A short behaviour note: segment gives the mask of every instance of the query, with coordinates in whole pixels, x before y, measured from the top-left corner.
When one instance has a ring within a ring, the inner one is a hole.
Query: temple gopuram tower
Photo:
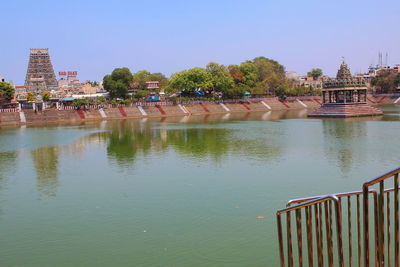
[[[30,49],[30,55],[26,77],[25,82],[25,87],[28,92],[32,92],[36,94],[39,94],[44,91],[58,90],[58,84],[56,78],[47,48],[42,48],[38,49],[34,48],[35,49]]]
[[[322,106],[318,109],[310,113],[308,116],[315,117],[351,117],[366,116],[383,115],[382,111],[367,104],[367,87],[365,79],[360,77],[353,77],[346,63],[343,61],[335,79],[328,79],[323,82],[322,97]]]

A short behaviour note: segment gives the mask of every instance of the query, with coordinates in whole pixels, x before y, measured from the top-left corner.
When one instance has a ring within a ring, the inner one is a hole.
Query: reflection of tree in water
[[[367,134],[366,123],[362,121],[338,119],[322,119],[323,133],[325,140],[325,150],[328,160],[333,162],[337,162],[343,173],[349,173],[352,167],[356,164],[361,163],[364,159],[364,152],[365,138]]]
[[[176,129],[168,131],[168,136],[167,140],[168,144],[174,147],[180,153],[197,157],[202,158],[209,156],[216,160],[219,160],[225,155],[229,152],[229,138],[231,131],[226,129],[220,128],[186,128],[184,129]]]
[[[110,132],[104,132],[93,134],[87,137],[89,140],[98,139],[107,143],[107,154],[121,165],[131,164],[139,152],[144,156],[152,152],[165,152],[169,148],[173,148],[178,153],[189,156],[193,158],[203,158],[210,157],[215,160],[220,160],[226,155],[234,151],[242,153],[249,153],[260,158],[273,157],[281,153],[280,145],[269,145],[257,140],[251,140],[245,137],[240,137],[233,134],[236,130],[224,128],[212,127],[207,127],[159,128],[147,123],[144,124],[139,121],[122,121],[111,126]]]
[[[55,196],[58,183],[58,165],[59,151],[57,147],[45,147],[37,149],[31,151],[31,156],[36,170],[38,191],[43,194],[49,196]]]
[[[0,152],[0,189],[2,189],[5,185],[7,177],[11,175],[11,174],[15,172],[16,166],[17,152],[13,151],[14,152]]]

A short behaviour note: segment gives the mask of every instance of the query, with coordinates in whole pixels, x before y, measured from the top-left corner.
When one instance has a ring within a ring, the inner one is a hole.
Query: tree
[[[395,79],[395,84],[398,88],[400,85],[400,73],[398,73]]]
[[[392,93],[396,91],[400,81],[400,74],[392,72],[393,71],[387,70],[381,70],[376,77],[372,78],[371,83],[375,88],[378,91],[382,93]]]
[[[15,91],[14,87],[8,83],[6,82],[0,82],[0,97],[8,101],[9,101],[13,98]]]
[[[239,70],[243,73],[244,77],[244,79],[243,84],[244,84],[250,87],[254,87],[256,84],[258,80],[259,76],[257,68],[252,62],[248,61],[244,62],[239,65]]]
[[[252,63],[256,66],[258,73],[258,78],[259,82],[261,82],[268,78],[269,76],[273,74],[277,74],[283,76],[285,75],[285,67],[277,62],[277,61],[263,57],[258,57],[253,59]]]
[[[140,99],[141,98],[145,98],[147,95],[147,91],[145,90],[138,90],[135,95],[135,97]]]
[[[73,106],[78,107],[79,107],[89,104],[89,100],[86,98],[81,98],[77,99],[74,99],[73,104],[72,102]]]
[[[186,91],[192,95],[196,89],[201,89],[206,90],[212,88],[212,77],[210,73],[206,70],[202,68],[194,68],[175,73],[171,76],[169,84],[170,87],[176,90]]]
[[[235,84],[243,83],[245,80],[245,78],[243,72],[241,72],[238,65],[229,65],[228,68],[228,70]]]
[[[323,71],[319,68],[314,68],[309,72],[307,74],[308,77],[313,77],[314,80],[316,80],[321,76],[323,75]]]
[[[211,76],[212,89],[218,92],[222,92],[225,95],[228,91],[232,89],[234,85],[234,81],[226,67],[213,62],[211,62],[206,66],[206,70],[208,71]]]
[[[236,85],[225,93],[224,94],[224,98],[231,98],[229,99],[241,98],[243,97],[245,92],[248,91],[250,91],[250,89],[247,85],[243,84],[239,84],[237,85]]]
[[[34,92],[28,92],[27,95],[27,100],[28,102],[32,102],[36,100],[36,96],[32,93]]]
[[[46,102],[50,100],[50,93],[47,91],[43,91],[41,94],[42,100]]]
[[[145,90],[146,88],[146,82],[149,81],[149,78],[151,74],[149,71],[145,70],[141,70],[133,74],[132,81],[134,88],[136,88],[140,90]]]
[[[103,85],[105,90],[109,92],[111,98],[117,98],[115,97],[125,98],[131,83],[132,83],[133,79],[132,75],[129,69],[127,68],[117,68],[110,74],[112,75],[106,75],[103,79]]]

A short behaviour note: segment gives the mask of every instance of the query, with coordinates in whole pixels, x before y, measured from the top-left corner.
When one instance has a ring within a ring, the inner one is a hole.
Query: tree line
[[[376,76],[371,79],[371,84],[374,88],[375,91],[379,93],[392,93],[396,92],[400,85],[400,73],[397,73],[388,69],[389,70],[381,70]]]
[[[139,98],[146,94],[146,82],[151,81],[159,81],[160,89],[168,93],[178,92],[183,96],[195,96],[197,92],[201,92],[201,95],[208,97],[241,98],[245,95],[264,94],[280,96],[292,96],[310,94],[319,94],[312,88],[299,86],[294,88],[294,81],[286,77],[285,72],[285,67],[275,60],[262,57],[257,57],[252,60],[248,60],[238,64],[233,64],[227,66],[213,62],[208,63],[205,68],[197,67],[174,73],[169,79],[164,75],[160,73],[153,73],[143,70],[132,74],[128,68],[117,68],[110,74],[105,76],[103,80],[104,89],[109,92],[111,98],[126,98],[130,89],[136,92],[135,96]],[[313,69],[308,75],[317,78],[322,75],[322,70],[318,69]]]

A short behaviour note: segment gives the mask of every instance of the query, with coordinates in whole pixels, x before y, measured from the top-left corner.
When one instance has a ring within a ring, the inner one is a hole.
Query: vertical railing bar
[[[364,185],[363,190],[363,215],[364,235],[364,265],[365,267],[369,267],[370,265],[369,249],[370,245],[369,242],[369,215],[368,196],[368,187]]]
[[[318,265],[319,267],[323,266],[323,262],[321,260],[322,253],[321,248],[321,238],[320,225],[319,208],[318,209],[319,204],[318,204],[314,206],[315,222],[316,241],[317,253]]]
[[[378,266],[379,266],[379,215],[378,217],[379,211],[379,199],[378,195],[374,194],[374,221],[375,239],[375,265]]]
[[[326,202],[324,203],[325,213],[325,223],[326,227],[327,245],[328,262],[328,266],[331,267],[333,267],[333,255],[332,251],[331,240],[330,223],[329,216],[330,218],[328,204],[330,202]]]
[[[290,211],[286,213],[287,223],[287,240],[288,258],[288,265],[289,267],[293,267],[293,254],[292,245],[291,228],[291,213]]]
[[[298,209],[295,211],[296,217],[296,221],[297,235],[298,253],[299,266],[301,267],[303,266],[303,262],[302,243],[302,232],[301,215],[301,211],[302,210]]]
[[[281,214],[277,214],[277,218],[278,234],[279,247],[280,257],[280,263],[281,267],[285,267],[284,252],[283,243],[282,226],[281,218]]]
[[[357,233],[358,251],[358,266],[361,267],[362,258],[361,251],[361,231],[360,214],[360,198],[358,194],[357,197]]]
[[[332,219],[333,215],[332,206],[332,202],[330,201],[328,202],[329,214],[329,226],[330,238],[329,245],[332,257],[332,264],[334,264],[333,249],[333,233],[332,224],[333,220]]]
[[[317,250],[317,254],[318,266],[321,266],[320,256],[321,254],[321,249],[320,245],[321,241],[321,238],[319,230],[319,219],[318,208],[318,204],[314,206],[314,211],[315,217],[314,215],[315,223],[314,221],[315,229],[315,237]]]
[[[379,243],[379,266],[384,266],[384,257],[385,259],[384,252],[384,239],[385,241],[384,234],[385,231],[384,226],[384,181],[382,181],[380,182],[379,197],[380,204],[379,209],[379,220],[380,218],[379,225],[379,236],[380,234]]]
[[[337,236],[338,256],[339,265],[340,267],[344,267],[343,245],[342,236],[342,215],[341,210],[342,210],[341,206],[341,202],[339,201],[340,202],[335,202],[336,224]]]
[[[394,179],[394,236],[395,248],[394,252],[395,260],[395,267],[399,266],[400,262],[399,261],[399,228],[399,183],[398,174],[395,174]]]
[[[324,265],[323,250],[323,233],[322,212],[322,204],[318,204],[319,215],[320,227],[319,225],[320,239],[320,246],[321,254],[320,254],[322,266]]]
[[[309,267],[313,267],[313,248],[312,229],[312,213],[311,207],[307,207],[305,208],[306,216],[307,234],[307,239],[308,257],[308,261]]]
[[[386,194],[387,200],[386,198],[387,216],[387,221],[386,219],[387,227],[387,266],[390,267],[391,265],[391,252],[390,254],[391,247],[391,243],[390,245],[391,239],[391,233],[390,228],[391,224],[390,219],[390,192],[387,192]]]
[[[349,195],[347,198],[348,220],[348,233],[349,251],[349,267],[353,266],[352,265],[352,232],[351,215],[351,199]]]

